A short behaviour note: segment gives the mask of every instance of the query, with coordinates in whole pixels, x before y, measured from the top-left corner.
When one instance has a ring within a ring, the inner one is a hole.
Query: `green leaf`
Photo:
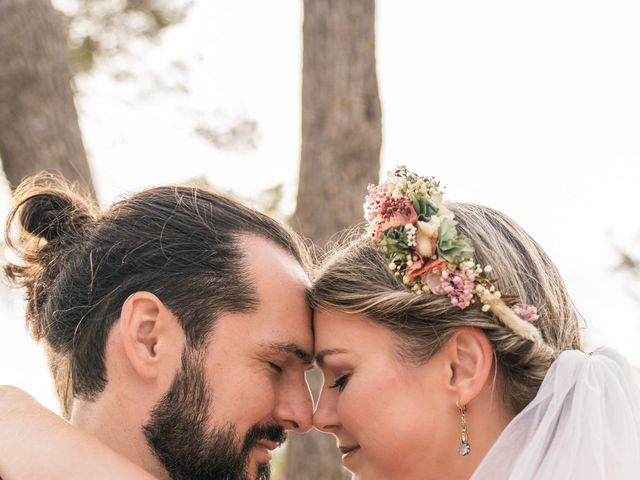
[[[474,248],[470,239],[464,235],[457,233],[456,222],[449,218],[444,218],[441,223],[438,231],[437,252],[439,257],[451,263],[459,263],[463,261],[473,259]]]
[[[408,238],[403,226],[398,228],[391,228],[382,234],[379,243],[386,257],[390,260],[395,260],[400,255],[405,255],[409,249],[408,242]]]
[[[438,214],[439,209],[436,204],[432,202],[429,198],[425,197],[418,197],[412,193],[410,196],[414,208],[418,216],[420,221],[428,221],[432,215]]]

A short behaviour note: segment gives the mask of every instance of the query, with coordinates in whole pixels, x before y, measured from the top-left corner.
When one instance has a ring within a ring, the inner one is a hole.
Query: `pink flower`
[[[391,228],[396,228],[408,224],[414,224],[418,218],[411,201],[408,197],[395,197],[390,195],[386,184],[370,185],[364,206],[365,214],[365,219],[370,223],[375,224],[374,237],[377,241],[385,230]]]
[[[453,271],[449,269],[445,269],[441,272],[439,289],[445,294],[448,295],[451,300],[452,305],[457,306],[461,309],[465,309],[470,305],[473,295],[476,274],[474,270],[470,269],[466,270],[457,270]]]
[[[519,303],[511,307],[515,314],[522,319],[529,322],[533,322],[539,318],[538,312],[536,307],[528,304]]]
[[[370,223],[378,222],[381,218],[381,206],[387,197],[388,191],[388,187],[386,184],[374,185],[372,184],[367,188],[368,194],[365,199],[364,210],[366,220]]]

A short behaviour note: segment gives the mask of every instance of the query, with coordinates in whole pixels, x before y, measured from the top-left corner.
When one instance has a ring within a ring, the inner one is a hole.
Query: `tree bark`
[[[381,144],[381,113],[375,59],[375,0],[304,0],[302,112],[302,145],[299,186],[294,224],[299,230],[320,245],[337,232],[362,219],[362,206],[367,185],[377,181],[379,174],[379,163]]]
[[[24,178],[45,170],[56,173],[77,184],[95,197],[95,191],[81,136],[71,83],[72,79],[65,34],[60,14],[53,8],[49,0],[0,0],[0,157],[4,171],[11,188],[15,188]],[[50,368],[54,379],[63,416],[69,417],[72,400],[69,366],[66,360],[48,348]]]
[[[297,206],[291,222],[297,230],[322,248],[330,237],[362,220],[364,198],[368,184],[377,182],[379,176],[381,140],[381,113],[375,59],[375,0],[304,0],[303,48],[302,121],[302,143]],[[347,472],[342,468],[334,437],[315,431],[304,436],[292,435],[287,447],[286,480],[333,480],[350,478]],[[321,382],[317,373],[308,378],[315,397],[319,390]]]
[[[77,182],[87,191],[95,193],[78,122],[71,83],[72,77],[65,34],[60,14],[53,8],[49,0],[0,0],[0,155],[4,171],[11,187],[17,186],[23,178],[45,170],[57,173],[72,181]]]

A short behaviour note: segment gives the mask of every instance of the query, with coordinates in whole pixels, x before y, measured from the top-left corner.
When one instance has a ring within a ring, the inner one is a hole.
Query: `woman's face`
[[[315,349],[318,363],[324,375],[324,384],[314,416],[314,427],[336,436],[338,447],[342,450],[344,466],[353,473],[355,479],[367,480],[451,478],[451,466],[455,464],[460,440],[460,422],[455,405],[455,400],[445,387],[450,376],[450,369],[438,353],[424,364],[418,365],[402,361],[397,354],[397,338],[388,328],[370,321],[366,317],[330,311],[315,311]]]

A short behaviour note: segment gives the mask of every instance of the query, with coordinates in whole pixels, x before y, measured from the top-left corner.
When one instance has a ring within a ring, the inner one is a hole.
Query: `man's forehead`
[[[281,268],[288,270],[290,274],[296,277],[306,285],[310,284],[307,273],[303,265],[296,259],[294,254],[275,242],[259,235],[249,234],[243,234],[239,238],[243,251],[246,252],[243,258],[253,272],[261,270],[272,273],[274,269],[278,270]]]
[[[259,255],[246,255],[243,259],[246,269],[248,287],[254,289],[260,305],[262,309],[280,310],[304,306],[308,314],[310,310],[310,302],[309,295],[311,284],[308,274],[303,267],[293,255],[271,241],[255,236],[248,235],[243,238],[246,248],[250,251],[260,252]]]

